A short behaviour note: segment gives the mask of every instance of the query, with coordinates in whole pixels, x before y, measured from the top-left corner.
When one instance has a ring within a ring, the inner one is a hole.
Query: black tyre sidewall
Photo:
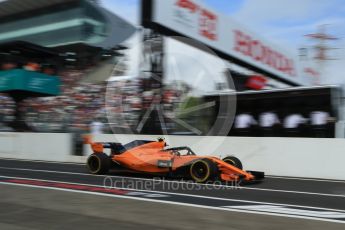
[[[90,173],[95,174],[104,174],[108,172],[111,164],[111,160],[109,156],[104,153],[100,153],[100,154],[91,154],[87,160],[87,166],[89,170]],[[98,161],[98,165],[97,169],[92,169],[92,166],[91,168],[90,164],[92,160],[96,160]]]
[[[229,156],[227,157],[226,157],[222,160],[225,162],[242,170],[243,168],[242,162],[237,158],[233,156]]]

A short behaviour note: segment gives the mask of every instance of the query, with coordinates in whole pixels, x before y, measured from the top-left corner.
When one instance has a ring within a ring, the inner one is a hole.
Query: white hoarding
[[[247,29],[231,18],[222,15],[212,10],[195,0],[152,0],[152,13],[151,17],[152,22],[169,29],[182,35],[188,37],[195,39],[224,54],[267,72],[289,82],[301,85],[307,85],[309,84],[303,76],[304,75],[295,56],[266,40],[262,36]],[[256,19],[247,19],[251,21]],[[265,34],[263,30],[262,34]]]

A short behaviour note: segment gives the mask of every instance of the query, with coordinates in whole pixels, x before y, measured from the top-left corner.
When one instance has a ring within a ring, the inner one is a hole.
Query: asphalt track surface
[[[85,164],[68,164],[0,159],[0,229],[44,229],[48,226],[58,226],[68,230],[71,223],[78,224],[77,229],[90,229],[97,222],[99,230],[115,224],[119,227],[114,229],[137,229],[139,224],[141,229],[199,229],[208,226],[213,229],[343,229],[345,225],[345,182],[297,178],[285,178],[267,177],[263,183],[243,186],[231,185],[203,185],[187,182],[161,178],[143,177],[137,174],[129,174],[124,172],[114,171],[107,176],[97,176],[88,174]],[[30,220],[25,226],[25,217]],[[46,217],[37,219],[37,215]],[[59,221],[64,218],[66,223]],[[179,225],[173,226],[177,221]]]

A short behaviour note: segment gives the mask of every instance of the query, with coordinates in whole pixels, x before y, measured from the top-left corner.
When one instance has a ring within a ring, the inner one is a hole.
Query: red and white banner
[[[299,63],[295,57],[285,50],[269,42],[260,35],[252,32],[229,17],[221,15],[205,6],[196,0],[152,0],[153,11],[151,20],[155,23],[183,35],[197,40],[214,49],[262,70],[270,73],[284,80],[301,85],[308,85],[308,80],[303,78],[303,71],[300,71]]]

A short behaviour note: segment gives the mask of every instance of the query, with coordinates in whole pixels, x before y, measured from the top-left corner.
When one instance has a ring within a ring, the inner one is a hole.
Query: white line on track
[[[266,205],[280,205],[293,207],[300,208],[307,208],[324,210],[331,211],[337,211],[344,212],[345,210],[335,209],[323,208],[311,206],[305,206],[289,204],[281,203],[264,202],[236,199],[224,198],[207,196],[191,194],[179,193],[168,192],[151,190],[147,190],[137,189],[122,187],[113,187],[111,188],[118,189],[132,191],[137,191],[141,192],[154,193],[169,195],[183,196],[188,197],[202,198],[207,199],[226,201],[241,202],[246,203]],[[104,188],[104,187],[96,185],[71,182],[49,180],[30,178],[21,177],[1,176],[0,174],[0,178],[18,179],[27,180],[34,180],[46,182],[59,183],[63,183],[75,185],[79,185]]]
[[[293,180],[310,181],[320,182],[337,183],[345,183],[345,181],[343,180],[339,180],[325,179],[309,178],[293,177],[277,176],[269,175],[264,176],[267,178],[280,179],[289,180]]]
[[[255,211],[245,210],[241,210],[232,208],[216,207],[201,205],[170,201],[158,200],[150,199],[148,198],[134,197],[122,195],[107,194],[103,193],[83,191],[79,190],[75,190],[59,188],[47,187],[34,185],[18,184],[4,182],[0,182],[0,184],[25,187],[36,188],[61,191],[79,193],[85,194],[102,196],[109,197],[127,199],[145,201],[159,203],[170,204],[184,206],[200,208],[218,210],[225,211],[229,211],[242,213],[246,213],[263,215],[283,217],[297,218],[300,219],[314,220],[326,222],[345,223],[345,221],[330,219],[319,218],[315,217],[301,216],[285,214],[273,213],[267,213]],[[320,209],[322,208],[311,207],[305,206],[294,206],[297,207],[302,207]],[[344,210],[328,209],[321,209],[326,210],[339,211],[344,212]],[[18,179],[28,179],[30,178],[25,178],[11,177]],[[262,202],[256,202],[246,201],[252,203],[260,203]],[[273,204],[275,203],[261,203],[263,204]],[[276,205],[283,205],[285,204],[274,204]],[[72,184],[77,184],[79,183],[69,183]],[[85,185],[87,184],[78,184],[80,185]],[[36,180],[33,177],[32,180]],[[53,180],[48,182],[54,182]],[[94,186],[93,184],[88,186]],[[288,205],[292,207],[294,205]],[[10,178],[9,176],[5,178]],[[178,193],[174,195],[179,195]],[[136,190],[139,191],[141,190]],[[145,191],[148,192],[150,191]],[[188,195],[190,194],[185,194]]]
[[[281,176],[269,175],[264,176],[267,178],[279,179],[288,180],[292,180],[311,181],[319,182],[338,183],[345,183],[345,180],[324,179],[318,178],[311,178],[297,177]],[[85,163],[69,162],[48,161],[38,160],[21,159],[11,158],[1,158],[0,156],[0,160],[17,161],[29,162],[38,163],[57,164],[68,165],[85,166]]]
[[[112,178],[129,179],[135,180],[152,181],[157,181],[157,179],[151,179],[132,177],[118,176],[106,175],[95,175],[83,173],[67,172],[60,171],[44,170],[31,169],[19,168],[4,167],[0,167],[0,169],[14,170],[19,171],[29,171],[36,172],[51,173],[60,174],[79,175],[83,176],[100,177],[108,177]],[[269,192],[290,193],[296,194],[313,195],[317,196],[338,197],[345,198],[345,195],[339,194],[316,193],[314,192],[296,191],[290,190],[268,189],[264,188],[242,187],[236,187],[237,189],[246,190],[262,191]],[[213,185],[209,184],[205,185],[189,182],[181,181],[161,180],[165,183],[171,183],[192,184],[190,185],[195,184],[203,186],[209,186],[207,187],[213,186],[216,188],[227,188],[234,189],[234,187],[232,186],[220,185]]]

